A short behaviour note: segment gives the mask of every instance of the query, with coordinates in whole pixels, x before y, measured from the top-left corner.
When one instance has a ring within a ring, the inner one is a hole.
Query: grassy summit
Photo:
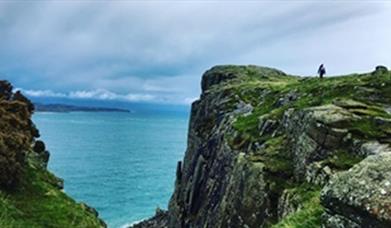
[[[240,116],[234,124],[236,130],[250,137],[258,137],[256,129],[262,116],[267,114],[269,118],[278,119],[282,118],[283,113],[290,108],[299,109],[330,104],[340,106],[349,109],[352,113],[364,118],[357,121],[346,123],[353,133],[361,137],[372,138],[383,138],[388,136],[391,130],[388,126],[381,126],[374,121],[374,118],[391,118],[391,75],[389,71],[367,73],[363,74],[355,74],[331,77],[327,77],[322,80],[316,77],[300,77],[287,75],[279,71],[274,71],[270,68],[266,68],[254,66],[220,66],[213,70],[214,73],[221,71],[225,74],[235,74],[233,79],[213,87],[209,89],[208,93],[223,92],[230,98],[224,103],[227,110],[236,108],[236,103],[240,101],[250,104],[254,109],[250,115]]]
[[[391,141],[391,73],[381,68],[371,73],[346,75],[335,77],[328,77],[321,80],[316,77],[302,77],[292,76],[273,69],[254,66],[218,66],[205,73],[224,79],[204,90],[205,94],[224,94],[225,99],[222,105],[227,112],[243,109],[243,113],[238,113],[233,124],[234,131],[225,135],[231,147],[239,151],[245,151],[247,159],[251,162],[260,162],[264,164],[264,171],[268,173],[267,180],[275,197],[275,201],[281,201],[282,197],[288,196],[290,206],[295,209],[288,215],[281,218],[277,216],[279,208],[274,208],[276,214],[269,224],[275,227],[320,227],[322,214],[324,209],[320,201],[320,192],[326,181],[316,184],[307,184],[309,180],[301,179],[297,173],[302,169],[295,164],[298,156],[308,156],[291,151],[297,143],[306,147],[311,144],[304,141],[303,137],[295,137],[300,131],[290,132],[283,122],[289,122],[291,117],[283,116],[289,113],[303,113],[297,120],[308,118],[301,125],[307,125],[306,121],[314,121],[322,127],[307,127],[308,134],[319,141],[326,140],[318,145],[319,151],[311,155],[316,157],[306,159],[304,164],[307,174],[312,168],[312,164],[320,169],[315,172],[323,172],[323,169],[335,173],[349,169],[364,159],[365,155],[358,153],[353,147],[354,143],[371,141],[375,140],[389,145]],[[332,142],[327,142],[327,131],[340,132],[334,137]],[[326,155],[319,155],[323,151],[328,151]],[[321,131],[326,131],[325,135],[321,136]],[[273,127],[278,130],[266,130]],[[299,124],[294,127],[299,128]],[[310,150],[306,148],[301,150]]]

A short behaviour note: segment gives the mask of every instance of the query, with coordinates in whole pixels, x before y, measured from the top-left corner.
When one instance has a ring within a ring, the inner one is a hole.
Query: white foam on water
[[[127,223],[121,226],[120,228],[127,228],[131,226],[139,223],[146,220],[147,219],[142,219],[140,220],[135,221],[128,223]]]

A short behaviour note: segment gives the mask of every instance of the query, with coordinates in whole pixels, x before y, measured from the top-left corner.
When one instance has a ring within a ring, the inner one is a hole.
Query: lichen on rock
[[[391,153],[388,151],[383,151],[378,154],[371,155],[349,170],[338,174],[334,176],[322,191],[322,203],[326,209],[326,216],[329,221],[332,216],[339,216],[351,221],[363,227],[391,227]],[[329,222],[328,227],[333,227],[333,223]]]
[[[389,109],[391,105],[391,75],[389,71],[383,68],[376,69],[376,73],[358,74],[328,78],[321,81],[317,78],[304,78],[288,75],[276,69],[253,66],[237,66],[229,65],[213,67],[204,74],[202,80],[202,93],[199,100],[193,102],[189,126],[188,145],[183,161],[178,165],[175,189],[169,204],[166,220],[169,227],[321,227],[367,227],[364,225],[389,225],[389,184],[386,180],[391,180],[391,162],[388,155],[391,142],[391,115]]]

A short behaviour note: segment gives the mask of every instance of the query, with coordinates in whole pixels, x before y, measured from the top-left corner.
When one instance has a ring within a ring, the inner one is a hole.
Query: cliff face
[[[319,227],[391,227],[391,90],[391,73],[383,67],[378,67],[374,72],[367,74],[356,74],[324,79],[291,76],[275,69],[253,66],[216,66],[203,74],[201,98],[192,105],[187,148],[183,162],[178,163],[175,190],[169,204],[168,212],[160,212],[155,218],[134,227]]]
[[[98,213],[92,208],[83,203],[78,203],[69,197],[62,191],[63,185],[63,181],[52,174],[46,169],[49,158],[49,153],[46,149],[44,143],[38,139],[39,133],[31,119],[34,109],[33,104],[19,92],[14,93],[12,90],[12,85],[6,81],[0,81],[0,227],[105,227],[104,222],[98,218]]]

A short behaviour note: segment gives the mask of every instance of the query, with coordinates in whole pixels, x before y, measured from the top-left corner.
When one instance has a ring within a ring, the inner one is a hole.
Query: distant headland
[[[80,106],[61,104],[48,104],[36,103],[34,104],[35,108],[35,111],[40,112],[130,112],[130,110],[117,108],[98,107],[84,106]]]

